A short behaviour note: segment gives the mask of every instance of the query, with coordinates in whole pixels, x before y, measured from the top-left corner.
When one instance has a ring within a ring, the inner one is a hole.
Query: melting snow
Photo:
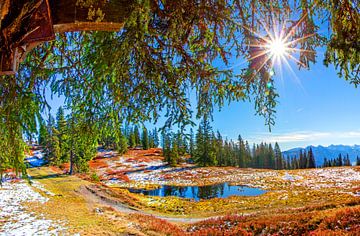
[[[27,184],[23,180],[16,183],[4,182],[3,186],[0,190],[0,236],[11,236],[34,235],[64,235],[66,230],[63,223],[45,219],[42,215],[38,216],[35,213],[26,211],[22,204],[25,202],[37,202],[41,204],[44,204],[49,200],[33,190],[32,187]],[[35,182],[37,187],[37,188],[44,189],[40,184]]]

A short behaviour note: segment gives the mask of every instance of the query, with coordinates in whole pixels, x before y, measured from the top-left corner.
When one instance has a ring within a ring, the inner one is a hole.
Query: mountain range
[[[324,158],[331,159],[338,157],[340,153],[343,157],[348,154],[350,158],[351,163],[354,164],[356,161],[356,157],[359,156],[360,158],[360,145],[355,145],[351,146],[345,145],[331,145],[327,147],[325,147],[320,145],[318,146],[308,146],[305,148],[295,148],[282,152],[285,158],[289,155],[291,157],[295,157],[293,156],[299,157],[300,150],[304,151],[304,150],[308,151],[311,147],[315,158],[316,164],[318,166],[323,164]]]

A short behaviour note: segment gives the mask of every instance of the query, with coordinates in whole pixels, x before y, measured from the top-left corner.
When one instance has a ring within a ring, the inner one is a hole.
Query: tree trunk
[[[73,150],[71,150],[70,153],[70,167],[69,174],[72,175],[74,171],[74,167],[73,169],[74,165],[73,154]]]

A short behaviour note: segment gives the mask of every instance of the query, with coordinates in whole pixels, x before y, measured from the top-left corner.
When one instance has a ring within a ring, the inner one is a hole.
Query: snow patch
[[[0,220],[0,236],[11,236],[34,235],[65,235],[66,228],[62,222],[56,222],[52,220],[46,219],[41,215],[39,216],[35,215],[35,213],[26,211],[22,204],[25,202],[37,202],[44,205],[48,200],[48,198],[42,196],[33,190],[32,187],[25,183],[26,182],[22,180],[16,183],[4,182],[2,188],[0,188]],[[34,182],[36,186],[45,189],[38,183]]]

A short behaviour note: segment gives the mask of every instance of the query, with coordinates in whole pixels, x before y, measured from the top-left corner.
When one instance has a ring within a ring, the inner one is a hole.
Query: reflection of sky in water
[[[34,151],[33,156],[30,156],[25,158],[25,162],[28,163],[29,167],[38,167],[42,166],[48,162],[44,159],[44,156],[42,152],[40,151]]]
[[[257,188],[252,188],[244,186],[231,186],[226,183],[213,185],[205,186],[183,186],[183,187],[163,185],[159,189],[151,190],[147,190],[129,189],[130,192],[137,193],[141,193],[145,195],[152,196],[158,196],[162,197],[167,196],[174,196],[193,199],[197,201],[201,199],[208,199],[217,197],[218,198],[226,198],[233,195],[242,196],[256,196],[264,193],[267,191]]]

